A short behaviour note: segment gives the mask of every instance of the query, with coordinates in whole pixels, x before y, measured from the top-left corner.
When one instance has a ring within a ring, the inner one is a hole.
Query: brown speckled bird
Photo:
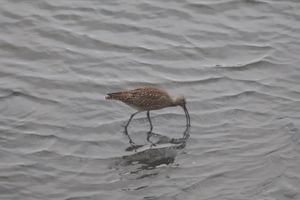
[[[164,90],[151,87],[143,87],[132,90],[112,93],[107,94],[106,99],[119,100],[139,111],[132,114],[129,119],[126,125],[124,130],[125,134],[129,137],[130,143],[134,144],[128,134],[127,129],[133,117],[138,113],[145,111],[147,111],[147,117],[149,121],[150,125],[150,129],[149,133],[153,133],[152,132],[153,128],[150,117],[150,110],[156,110],[164,108],[169,107],[181,106],[185,112],[186,118],[186,126],[189,127],[190,125],[190,117],[188,111],[186,107],[186,102],[184,97],[182,96],[172,99],[168,93]],[[149,134],[148,135],[147,139],[149,142]]]

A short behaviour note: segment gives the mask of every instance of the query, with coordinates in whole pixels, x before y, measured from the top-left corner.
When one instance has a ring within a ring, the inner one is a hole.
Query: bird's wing
[[[129,93],[131,93],[131,98],[127,99],[129,100],[128,104],[134,105],[147,110],[148,109],[155,109],[167,103],[164,102],[170,102],[172,101],[170,96],[164,91],[159,89],[153,88],[140,88],[133,90]]]

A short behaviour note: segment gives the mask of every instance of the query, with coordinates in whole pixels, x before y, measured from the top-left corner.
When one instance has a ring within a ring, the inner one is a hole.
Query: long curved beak
[[[190,121],[190,116],[188,111],[185,105],[183,106],[182,106],[186,116],[186,123],[187,127],[190,127],[191,126]]]

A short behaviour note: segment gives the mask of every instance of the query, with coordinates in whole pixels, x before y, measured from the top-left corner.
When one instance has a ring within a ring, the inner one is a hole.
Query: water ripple
[[[163,199],[299,199],[300,170],[299,125],[300,114],[299,65],[299,4],[297,0],[278,1],[260,0],[173,1],[99,1],[93,0],[32,2],[4,0],[0,8],[1,27],[0,34],[0,132],[0,199]],[[192,125],[188,132],[189,138],[184,138],[185,124],[184,114],[180,106],[152,112],[152,120],[155,128],[151,139],[158,144],[152,147],[146,140],[149,124],[145,114],[138,115],[132,122],[129,133],[139,148],[130,147],[127,136],[123,134],[124,125],[134,110],[120,102],[105,100],[105,93],[135,88],[142,86],[152,86],[166,89],[172,96],[185,95]]]

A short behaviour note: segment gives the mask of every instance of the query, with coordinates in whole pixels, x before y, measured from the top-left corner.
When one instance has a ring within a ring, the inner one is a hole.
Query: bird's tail
[[[118,92],[114,93],[110,93],[105,96],[105,99],[110,100],[119,100],[122,94],[122,92]]]

